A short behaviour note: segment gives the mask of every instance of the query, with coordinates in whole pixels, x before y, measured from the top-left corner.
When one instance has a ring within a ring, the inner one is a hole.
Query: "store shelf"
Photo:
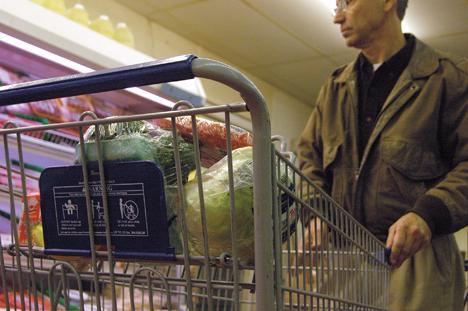
[[[75,149],[69,146],[61,145],[25,135],[21,135],[21,143],[23,154],[23,159],[24,163],[38,167],[47,167],[54,166],[69,165],[73,163]],[[10,199],[8,191],[8,186],[1,184],[0,189],[0,232],[10,232],[9,224],[10,220],[4,216],[10,213]],[[18,154],[18,147],[16,135],[9,135],[8,139],[9,155],[10,161],[19,159]],[[15,192],[14,199],[15,208],[17,217],[20,217],[23,206],[21,199],[21,193]],[[0,164],[5,166],[5,153],[3,137],[0,136],[0,142],[2,149],[0,152]]]
[[[0,232],[9,232],[10,227],[5,225],[5,222],[9,222],[10,219],[6,218],[5,215],[6,214],[10,215],[10,199],[8,191],[8,187],[2,185],[0,188],[0,210],[4,213],[1,213],[0,218]],[[15,194],[14,201],[16,217],[19,219],[23,208],[23,204],[21,200],[21,196]]]
[[[50,77],[105,68],[111,68],[147,62],[155,59],[128,47],[78,24],[52,11],[46,9],[28,0],[17,0],[13,1],[1,1],[0,12],[0,32],[21,40],[59,56],[65,61],[54,58],[48,59],[33,53],[33,49],[23,49],[13,46],[9,43],[0,43],[0,59],[13,67],[40,77]],[[115,94],[104,94],[106,100],[134,108],[135,112],[145,112],[168,109],[166,99],[176,100],[181,99],[186,99],[196,104],[201,104],[205,97],[203,88],[198,78],[156,86],[148,87],[144,89],[164,98],[158,104],[154,97],[146,98],[137,94],[125,92],[111,92]],[[78,63],[81,67],[71,64],[67,61]]]
[[[30,164],[42,167],[69,165],[73,163],[75,149],[71,147],[50,142],[40,139],[24,135],[22,135],[22,144],[23,158],[24,162]],[[9,151],[10,160],[18,160],[18,151],[16,135],[9,135],[8,140]],[[4,142],[3,137],[0,137],[0,143],[2,147],[0,154],[0,163],[5,163],[5,159]]]

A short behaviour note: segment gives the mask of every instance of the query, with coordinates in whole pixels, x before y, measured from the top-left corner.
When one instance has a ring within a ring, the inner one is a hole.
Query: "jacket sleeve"
[[[310,178],[313,183],[328,193],[329,191],[330,183],[327,179],[323,170],[323,146],[321,134],[322,119],[321,104],[324,100],[324,86],[320,92],[314,109],[310,116],[306,125],[299,139],[297,147],[298,164],[301,171],[306,177]],[[313,189],[306,189],[307,185],[307,181],[302,184],[303,190],[303,194],[309,193]]]
[[[452,67],[452,74],[457,78],[447,82],[445,86],[445,101],[442,106],[442,109],[439,140],[441,144],[441,152],[443,157],[451,160],[451,169],[444,178],[435,186],[427,191],[416,203],[413,211],[417,213],[426,220],[434,233],[438,234],[451,233],[459,230],[468,225],[468,73],[468,68],[466,59],[462,65]]]

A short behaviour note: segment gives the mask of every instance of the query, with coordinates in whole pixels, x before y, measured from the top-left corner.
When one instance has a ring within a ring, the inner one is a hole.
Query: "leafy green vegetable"
[[[225,157],[203,173],[203,191],[206,215],[210,256],[220,256],[224,251],[232,254],[229,180],[227,158]],[[247,147],[234,150],[233,155],[234,196],[237,226],[236,233],[239,257],[243,260],[248,262],[253,260],[253,199],[252,176],[252,147]],[[203,239],[200,213],[201,209],[198,191],[198,184],[196,180],[186,183],[185,189],[187,205],[186,215],[190,246],[195,253],[203,254]]]
[[[219,256],[225,252],[232,254],[230,196],[229,187],[228,158],[224,158],[202,173],[203,194],[207,227],[209,251],[209,256]],[[254,258],[253,186],[253,172],[252,147],[238,148],[232,152],[233,181],[234,193],[234,208],[236,215],[236,236],[238,256],[242,261],[250,263]],[[201,221],[201,202],[198,187],[198,181],[194,179],[185,185],[185,191],[187,206],[185,213],[191,250],[198,255],[204,255],[202,226]],[[294,200],[283,192],[279,198],[282,221],[282,233],[287,236],[289,223],[291,233],[295,226],[295,207],[291,206]],[[279,181],[294,192],[294,187],[283,165],[280,171],[282,172]]]
[[[154,156],[164,173],[165,179],[167,184],[174,185],[177,183],[175,162],[174,149],[174,142],[171,131],[161,131],[160,135],[153,138],[154,150]],[[181,166],[183,182],[187,182],[188,175],[195,167],[193,145],[188,143],[179,136],[177,142]]]

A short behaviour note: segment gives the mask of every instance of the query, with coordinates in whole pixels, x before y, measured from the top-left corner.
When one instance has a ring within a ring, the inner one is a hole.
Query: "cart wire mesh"
[[[189,58],[182,60],[188,62],[196,76],[210,78],[238,90],[246,103],[194,108],[187,102],[177,103],[173,111],[99,119],[91,113],[85,113],[78,122],[22,127],[7,122],[0,132],[4,147],[4,165],[7,171],[11,224],[10,231],[2,236],[0,262],[1,290],[6,308],[14,310],[286,310],[386,310],[388,305],[389,266],[385,263],[384,246],[325,193],[295,167],[294,155],[278,137],[271,138],[268,118],[263,100],[257,89],[237,71],[216,62]],[[175,203],[181,249],[173,258],[164,260],[146,260],[119,257],[115,250],[109,213],[113,207],[109,203],[104,156],[102,152],[101,129],[110,124],[170,119],[175,170]],[[34,243],[29,212],[24,213],[27,243],[20,244],[15,199],[22,197],[22,210],[28,210],[29,192],[26,187],[25,161],[23,151],[23,136],[68,128],[80,131],[80,142],[77,147],[81,160],[89,235],[89,256],[53,256]],[[202,116],[220,120],[225,126],[225,159],[227,174],[227,211],[229,233],[223,252],[213,251],[214,237],[207,213],[205,169],[202,164],[201,142],[197,121]],[[82,82],[78,90],[56,80],[41,81],[29,88],[13,88],[0,91],[0,102],[8,104],[39,98],[66,96],[122,88],[118,81],[130,76],[131,86],[163,82],[162,78],[144,79],[140,77],[157,75],[159,68],[170,72],[164,61],[152,67],[138,66],[111,73],[124,78],[118,79],[111,75],[108,82],[96,89],[95,78],[103,78],[100,74],[78,75]],[[200,207],[200,248],[195,252],[189,229],[191,219],[186,219],[187,203],[186,183],[182,168],[178,118],[191,118],[195,188],[198,192],[197,203]],[[232,114],[248,111],[252,114],[253,151],[249,165],[251,182],[249,203],[240,200],[236,183],[238,177],[236,163],[237,149],[233,148]],[[105,246],[95,243],[92,196],[89,192],[89,171],[85,143],[85,130],[91,126],[95,129],[97,161],[102,200]],[[243,250],[241,226],[250,223],[250,259]],[[21,189],[13,189],[12,174],[21,176]],[[11,149],[18,158],[19,168],[11,167]],[[250,208],[247,219],[237,210],[239,206]],[[46,93],[41,87],[53,85]],[[76,76],[68,81],[76,84]]]
[[[275,228],[275,258],[277,264],[276,275],[277,285],[277,302],[287,310],[384,310],[388,308],[388,295],[390,268],[386,261],[385,245],[370,233],[328,195],[310,180],[295,166],[290,153],[275,151],[274,157],[277,185],[274,189],[277,207],[273,208]],[[280,181],[285,176],[296,185],[295,189],[288,188]],[[280,211],[285,210],[289,217],[281,217]]]

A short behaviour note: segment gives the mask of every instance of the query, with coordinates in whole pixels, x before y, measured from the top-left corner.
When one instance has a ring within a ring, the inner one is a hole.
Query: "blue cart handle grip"
[[[387,248],[387,246],[384,251],[384,255],[385,263],[388,263],[386,264],[391,265],[390,260],[391,252],[391,248]]]
[[[4,106],[48,99],[103,92],[133,87],[177,81],[195,78],[192,69],[192,61],[197,57],[193,55],[185,55],[168,59],[133,65],[112,69],[101,70],[89,73],[78,74],[5,86],[0,88],[0,106]]]

